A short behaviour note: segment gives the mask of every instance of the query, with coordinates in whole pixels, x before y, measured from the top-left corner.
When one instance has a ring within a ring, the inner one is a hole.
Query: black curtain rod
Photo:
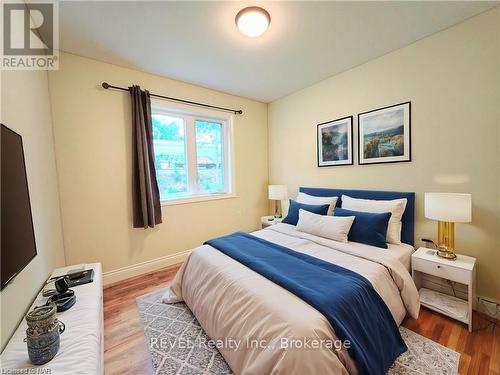
[[[172,101],[203,107],[215,109],[223,111],[231,112],[235,114],[241,114],[244,112],[241,110],[236,110],[202,103],[191,101],[170,97],[151,93],[150,93],[150,96],[167,100]],[[105,89],[111,88],[124,91],[129,91],[129,89],[108,84],[107,82],[103,82],[101,86]]]

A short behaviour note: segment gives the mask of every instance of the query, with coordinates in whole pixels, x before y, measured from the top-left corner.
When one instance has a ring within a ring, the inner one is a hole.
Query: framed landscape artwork
[[[353,165],[353,116],[347,117],[327,122],[317,125],[317,153],[318,167],[345,165]]]
[[[411,102],[406,102],[399,104],[382,108],[367,112],[358,114],[358,134],[359,164],[387,163],[411,161]]]

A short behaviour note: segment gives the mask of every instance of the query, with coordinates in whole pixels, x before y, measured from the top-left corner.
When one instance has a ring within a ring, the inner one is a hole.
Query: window
[[[231,135],[231,117],[216,117],[210,114],[199,114],[153,105],[152,110],[153,141],[155,156],[155,166],[161,202],[174,202],[204,198],[229,196],[232,192],[231,175],[230,145]]]

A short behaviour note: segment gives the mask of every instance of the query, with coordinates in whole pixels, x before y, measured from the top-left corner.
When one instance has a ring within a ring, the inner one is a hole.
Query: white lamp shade
[[[471,194],[459,193],[433,193],[425,193],[425,217],[430,219],[447,222],[455,222],[464,223],[471,222],[472,210],[472,203]]]
[[[268,196],[270,200],[286,200],[288,196],[287,193],[287,187],[284,185],[269,185],[268,188]]]

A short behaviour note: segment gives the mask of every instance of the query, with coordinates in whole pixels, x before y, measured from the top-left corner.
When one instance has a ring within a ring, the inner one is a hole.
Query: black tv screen
[[[36,248],[25,164],[22,140],[21,136],[2,124],[1,129],[1,252],[1,290],[5,287],[13,277],[19,273],[36,255]]]

